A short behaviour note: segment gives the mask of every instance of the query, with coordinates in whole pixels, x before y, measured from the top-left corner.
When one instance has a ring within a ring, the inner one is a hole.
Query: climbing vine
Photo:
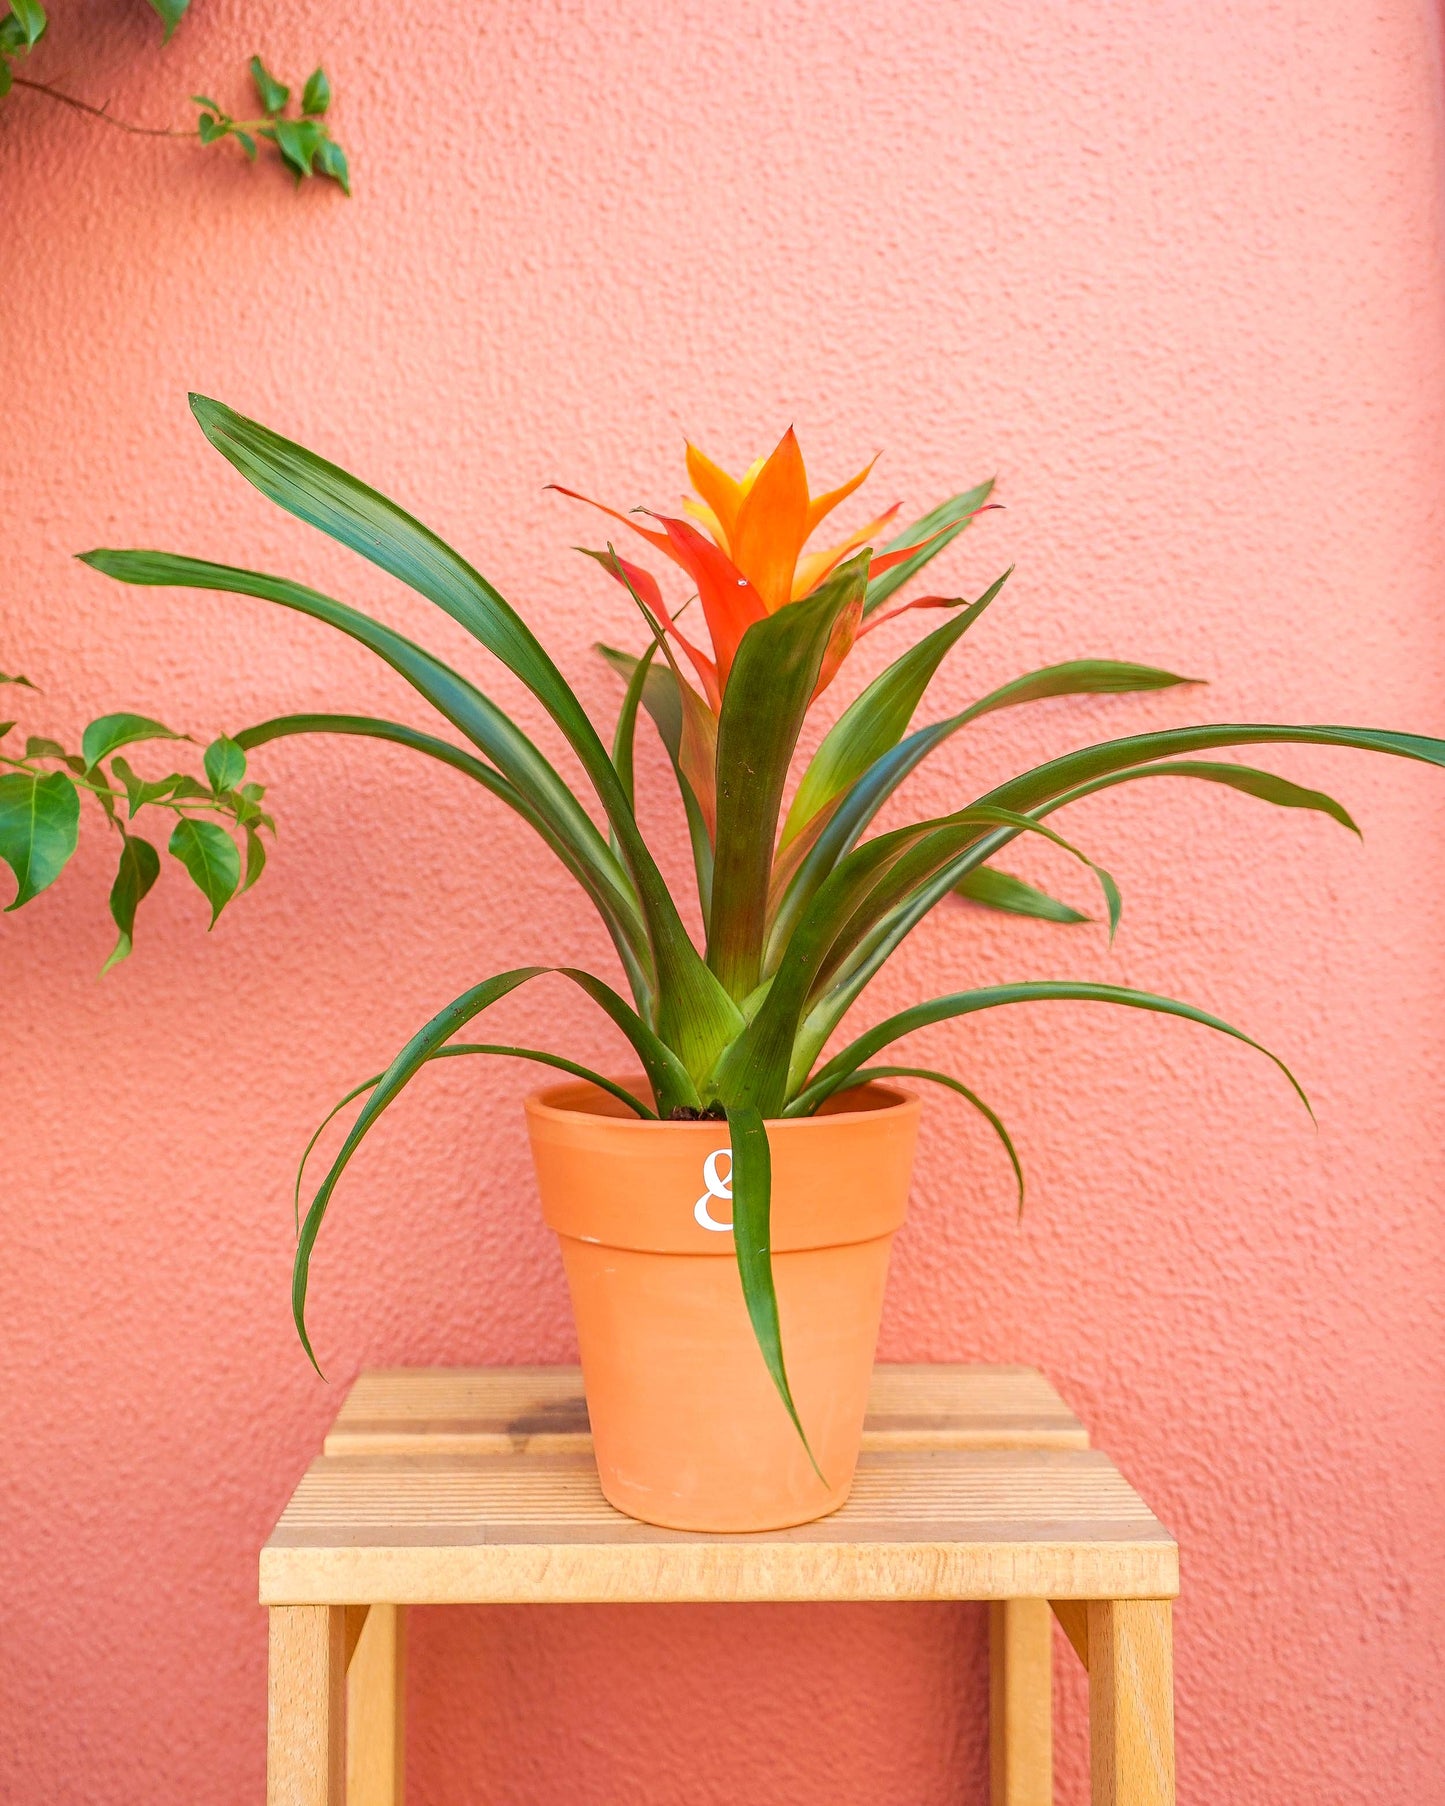
[[[195,125],[186,129],[144,126],[113,117],[104,105],[97,105],[58,86],[22,72],[30,54],[47,34],[49,20],[40,0],[11,0],[0,20],[0,101],[16,89],[26,90],[111,127],[135,135],[198,141],[204,147],[230,139],[254,163],[263,144],[269,145],[298,181],[314,175],[329,178],[350,195],[350,172],[346,154],[332,134],[326,117],[332,101],[331,83],[320,65],[307,78],[295,108],[291,106],[292,89],[269,72],[259,55],[251,58],[248,67],[260,111],[257,117],[237,120],[206,94],[193,95],[190,100],[199,110]],[[190,0],[147,0],[163,25],[163,40],[167,42],[188,9]]]

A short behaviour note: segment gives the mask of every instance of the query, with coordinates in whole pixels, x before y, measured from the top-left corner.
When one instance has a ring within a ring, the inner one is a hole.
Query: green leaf
[[[0,100],[10,93],[13,85],[13,74],[9,63],[5,58],[4,52],[10,47],[5,42],[5,27],[9,21],[8,14],[6,19],[0,19]]]
[[[240,145],[248,160],[255,162],[257,154],[257,146],[255,138],[247,131],[232,127],[231,134]]]
[[[1354,829],[1354,822],[1334,799],[1250,768],[1184,760],[1136,765],[1124,763],[1142,745],[1153,752],[1161,749],[1161,736],[1153,735],[1107,743],[1051,764],[1076,772],[1093,766],[1100,774],[1074,786],[1064,785],[1053,796],[1039,802],[1033,812],[1037,818],[1094,792],[1150,775],[1183,776],[1219,782],[1284,806],[1318,810]],[[912,929],[968,870],[995,855],[1014,835],[1002,829],[967,852],[920,887],[871,932],[866,945],[853,954],[841,978],[835,980],[826,998],[812,1011],[797,1054],[804,1060],[823,1045],[858,995]],[[1162,744],[1186,751],[1208,746],[1263,740],[1338,743],[1445,764],[1445,743],[1416,736],[1386,734],[1382,729],[1206,728],[1170,730]]]
[[[79,801],[75,785],[67,775],[57,772],[41,775],[18,772],[0,775],[0,859],[11,867],[18,889],[7,910],[17,909],[53,882],[76,849],[78,837]]]
[[[47,29],[47,15],[39,0],[11,0],[10,15],[16,20],[22,35],[22,43],[26,50],[38,42]]]
[[[867,576],[867,552],[850,560],[807,598],[786,605],[746,629],[733,661],[719,717],[717,761],[717,827],[707,955],[709,965],[734,1000],[754,991],[760,978],[775,835],[788,769],[835,623],[848,607],[861,603]]]
[[[192,94],[190,98],[193,104],[201,108],[206,109],[218,116],[224,117],[224,111],[219,102],[208,96],[200,94]]]
[[[827,1062],[794,1101],[789,1114],[811,1114],[879,1050],[922,1027],[991,1008],[1018,1003],[1045,1001],[1099,1002],[1166,1014],[1207,1026],[1262,1053],[1278,1067],[1313,1117],[1308,1098],[1286,1063],[1261,1044],[1218,1017],[1177,1000],[1119,986],[1084,982],[1036,981],[982,988],[943,996],[901,1012],[876,1025]]]
[[[234,740],[223,734],[212,742],[205,751],[203,761],[205,770],[213,791],[218,792],[234,789],[245,777],[247,763],[245,750]]]
[[[320,1370],[304,1321],[311,1255],[336,1184],[370,1128],[438,1048],[477,1014],[548,968],[530,966],[507,971],[472,987],[441,1010],[408,1041],[380,1077],[332,1163],[309,1208],[301,1228],[293,1268],[292,1302],[293,1316],[301,1343],[312,1363]]]
[[[1194,681],[1152,667],[1110,660],[1078,660],[1032,672],[993,691],[958,714],[917,731],[875,761],[844,794],[792,876],[777,909],[770,936],[768,965],[774,967],[807,905],[826,876],[855,843],[888,798],[922,761],[964,726],[998,709],[1068,694],[1120,693],[1162,688]]]
[[[652,961],[645,928],[631,883],[597,828],[541,752],[490,699],[431,654],[377,621],[312,589],[276,578],[170,554],[143,552],[98,551],[82,555],[81,561],[121,581],[133,584],[183,586],[259,597],[320,620],[359,641],[400,673],[429,703],[494,760],[511,785],[490,785],[530,821],[557,851],[565,847],[570,868],[580,875],[611,933],[629,973],[645,983]],[[370,733],[398,740],[466,769],[465,757],[439,740],[393,724],[365,722],[362,717],[285,717],[236,736],[246,750],[280,734],[310,731]],[[470,774],[485,782],[488,769],[479,762]]]
[[[912,647],[865,688],[827,733],[805,772],[785,821],[780,846],[786,847],[808,821],[854,783],[879,758],[897,744],[943,658],[994,599],[1011,574],[1011,567],[973,604]]]
[[[744,1297],[754,1334],[773,1383],[821,1482],[827,1484],[810,1447],[790,1389],[785,1364],[771,1258],[770,1212],[771,1196],[771,1151],[763,1118],[752,1105],[738,1104],[727,1107],[732,1159],[731,1178],[734,1246]]]
[[[181,780],[182,774],[172,773],[160,780],[148,781],[141,779],[122,756],[112,759],[111,770],[120,781],[127,795],[130,819],[134,818],[138,810],[147,804],[167,797]]]
[[[322,115],[327,111],[331,100],[331,86],[323,68],[319,65],[312,73],[305,85],[301,104],[303,115]]]
[[[229,834],[215,823],[183,817],[175,824],[167,848],[186,868],[196,885],[211,905],[211,928],[228,901],[234,896],[240,882],[241,868],[239,853]]]
[[[863,610],[864,617],[869,616],[965,530],[973,517],[987,502],[994,486],[994,479],[989,480],[944,502],[900,533],[882,549],[886,552],[894,552],[928,539],[933,534],[939,534],[914,555],[869,582]],[[939,531],[951,527],[952,531]]]
[[[319,143],[316,153],[316,162],[319,173],[335,181],[346,196],[352,195],[348,160],[343,148],[327,134]]]
[[[6,736],[14,729],[17,724],[14,720],[0,722],[0,740]]]
[[[176,733],[157,721],[137,714],[122,712],[97,718],[88,725],[82,737],[81,751],[88,769],[93,770],[100,761],[125,745],[153,739],[184,740],[190,737]]]
[[[1012,915],[1030,917],[1061,924],[1078,924],[1088,922],[1091,918],[1025,881],[986,864],[966,874],[953,887],[955,894],[984,907]]]
[[[640,1117],[647,1120],[657,1120],[655,1112],[622,1086],[589,1068],[548,1052],[513,1045],[452,1043],[438,1048],[427,1058],[431,1060],[474,1055],[489,1055],[520,1058],[544,1064],[595,1084],[628,1106]],[[308,1141],[298,1166],[294,1188],[293,1203],[298,1232],[300,1224],[299,1200],[306,1164],[322,1134],[342,1109],[378,1084],[384,1075],[377,1074],[349,1090],[327,1114]]]
[[[35,690],[36,686],[25,676],[0,673],[0,684],[12,684],[19,685]]]
[[[62,744],[52,738],[44,736],[31,735],[26,738],[24,757],[28,760],[40,758],[69,758]]]
[[[198,121],[198,135],[203,145],[208,145],[228,135],[231,129],[227,122],[219,120],[209,113],[201,112]]]
[[[276,80],[266,69],[258,55],[250,59],[249,68],[260,104],[266,113],[273,116],[280,113],[289,98],[290,89]]]
[[[875,1080],[893,1077],[909,1077],[927,1080],[951,1089],[966,1100],[990,1125],[1004,1148],[1013,1169],[1016,1183],[1018,1215],[1022,1216],[1025,1200],[1025,1178],[1017,1150],[1001,1118],[974,1092],[952,1076],[930,1069],[898,1065],[884,1065],[857,1069],[840,1090],[847,1090],[863,1086]],[[791,1107],[785,1114],[794,1114]]]
[[[742,1023],[738,1010],[694,948],[657,866],[643,840],[605,747],[570,686],[525,622],[489,583],[451,548],[402,509],[338,467],[205,397],[191,396],[192,409],[208,438],[261,493],[410,585],[458,621],[511,670],[548,710],[575,750],[606,811],[637,886],[658,970],[659,1030],[696,1077],[707,1073]]]
[[[147,0],[152,9],[162,21],[164,28],[163,41],[169,41],[176,27],[187,11],[191,0]]]
[[[597,1002],[627,1037],[643,1063],[660,1112],[666,1117],[678,1105],[699,1108],[702,1100],[686,1068],[674,1053],[616,991],[599,978],[578,968],[560,967],[554,969],[575,983]]]
[[[701,907],[705,920],[710,908],[714,860],[712,838],[702,806],[683,769],[682,756],[684,725],[683,698],[678,677],[669,666],[656,667],[648,663],[642,689],[642,702],[669,756],[687,820]],[[630,687],[643,660],[599,643],[594,648]],[[631,764],[625,781],[629,802],[632,797]],[[658,647],[655,642],[644,658],[650,662]]]
[[[1361,831],[1344,806],[1325,793],[1300,786],[1271,773],[1252,768],[1208,761],[1165,761],[1115,772],[1081,785],[1051,800],[1038,813],[1049,813],[1081,798],[1126,782],[1153,776],[1188,778],[1217,783],[1282,807],[1306,809],[1326,814],[1358,836]]]
[[[313,174],[312,165],[321,141],[322,128],[312,121],[276,118],[271,134],[283,159],[299,179]]]
[[[243,828],[246,848],[245,869],[241,892],[249,890],[262,874],[266,859],[266,853],[255,824],[246,821]]]
[[[135,915],[138,904],[153,886],[159,876],[160,862],[156,848],[145,839],[124,835],[118,871],[109,896],[110,911],[119,931],[117,943],[101,969],[101,977],[132,952]]]

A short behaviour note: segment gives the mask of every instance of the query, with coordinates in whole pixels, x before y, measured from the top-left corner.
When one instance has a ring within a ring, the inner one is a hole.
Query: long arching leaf
[[[994,911],[1067,925],[1077,925],[1091,921],[1090,917],[1020,878],[989,865],[983,865],[966,874],[952,887],[955,895]]]
[[[786,817],[780,839],[781,852],[818,813],[855,783],[869,767],[902,739],[917,707],[944,657],[991,603],[1011,574],[1011,568],[961,613],[919,641],[872,681],[830,728],[807,767]]]
[[[484,761],[438,737],[402,724],[376,718],[346,715],[308,714],[274,718],[238,732],[234,741],[244,752],[282,738],[305,734],[337,734],[392,742],[423,754],[466,775],[500,799],[535,830],[584,889],[610,928],[630,983],[641,1004],[652,996],[649,972],[637,955],[646,953],[645,929],[634,909],[632,920],[633,936],[628,938],[622,918],[617,915],[618,892],[605,886],[598,873],[521,789]],[[619,866],[615,874],[620,884],[629,883]]]
[[[846,790],[788,882],[770,929],[766,969],[774,969],[801,915],[827,874],[850,850],[890,796],[919,765],[960,729],[996,710],[1067,695],[1131,693],[1198,682],[1148,665],[1088,658],[1046,667],[1005,684],[955,715],[916,731],[880,757]]]
[[[771,1256],[771,1158],[766,1126],[760,1113],[749,1104],[727,1106],[732,1161],[731,1176],[734,1245],[743,1294],[753,1331],[768,1372],[820,1480],[827,1483],[816,1462],[792,1395],[785,1364]]]
[[[1018,1214],[1022,1216],[1025,1199],[1025,1180],[1022,1165],[1009,1132],[999,1116],[976,1093],[952,1076],[931,1069],[899,1065],[881,1065],[856,1069],[838,1091],[860,1088],[874,1080],[892,1077],[909,1077],[927,1080],[951,1089],[966,1100],[989,1124],[1005,1150],[1014,1172],[1018,1198]],[[801,1114],[794,1104],[784,1112],[785,1116]]]
[[[447,612],[515,674],[547,709],[574,749],[607,814],[637,888],[657,964],[659,1027],[693,1072],[705,1073],[740,1025],[739,1014],[694,947],[641,833],[614,766],[590,718],[537,637],[500,593],[451,547],[399,506],[346,471],[213,400],[193,394],[191,408],[210,442],[265,496],[406,583]]]
[[[1004,795],[1026,796],[1034,780],[1047,773],[1053,794],[1037,802],[1032,812],[1039,817],[1093,792],[1150,775],[1184,776],[1220,783],[1282,806],[1318,810],[1355,829],[1344,808],[1326,795],[1252,769],[1203,761],[1175,761],[1133,764],[1142,749],[1146,755],[1235,744],[1301,741],[1388,752],[1434,764],[1445,764],[1445,741],[1381,730],[1252,726],[1185,728],[1109,742],[1068,755],[989,793],[994,802]],[[861,992],[901,942],[962,876],[996,854],[1015,835],[1003,828],[944,868],[872,928],[850,955],[837,963],[827,996],[812,1009],[796,1050],[794,1069],[811,1062]]]
[[[669,666],[647,668],[640,698],[669,756],[686,816],[703,918],[707,918],[711,905],[713,850],[711,834],[703,807],[682,766],[683,708],[680,681]],[[627,683],[630,689],[643,663],[632,655],[599,643],[593,648]],[[656,641],[645,657],[650,660],[657,648]]]
[[[793,1101],[791,1114],[810,1114],[880,1050],[913,1031],[938,1022],[1005,1005],[1038,1001],[1101,1002],[1174,1016],[1212,1028],[1260,1052],[1277,1066],[1313,1117],[1308,1098],[1288,1066],[1270,1050],[1224,1020],[1188,1004],[1158,995],[1115,985],[1068,981],[1034,981],[981,988],[943,996],[898,1013],[873,1027],[827,1062]]]
[[[427,1059],[434,1060],[471,1055],[489,1055],[520,1058],[544,1064],[593,1083],[633,1109],[642,1118],[656,1121],[656,1113],[620,1085],[587,1067],[546,1051],[506,1044],[450,1043],[435,1050]],[[298,1234],[300,1226],[299,1200],[306,1164],[322,1134],[339,1113],[350,1103],[379,1084],[384,1075],[379,1073],[349,1090],[328,1112],[307,1142],[297,1169],[294,1187],[293,1203]]]
[[[370,1128],[427,1061],[467,1022],[529,980],[552,971],[567,977],[595,999],[626,1034],[645,1064],[661,1113],[666,1115],[675,1102],[697,1103],[697,1095],[679,1061],[616,992],[595,976],[575,968],[533,966],[512,969],[470,988],[434,1016],[407,1043],[381,1075],[331,1165],[302,1223],[293,1270],[293,1315],[302,1344],[314,1365],[318,1365],[305,1326],[305,1308],[311,1253],[337,1182]],[[678,1085],[685,1085],[692,1095],[677,1096]]]
[[[503,973],[470,988],[436,1015],[408,1041],[380,1077],[367,1102],[353,1124],[312,1201],[301,1227],[293,1267],[292,1304],[294,1320],[302,1345],[313,1365],[320,1371],[304,1320],[311,1254],[336,1185],[354,1153],[376,1121],[438,1048],[474,1017],[524,983],[548,969],[530,965]]]
[[[554,836],[589,874],[589,888],[630,973],[643,972],[653,984],[651,946],[632,883],[599,831],[543,754],[486,695],[427,651],[380,622],[309,587],[259,573],[177,555],[142,551],[99,550],[81,555],[81,562],[132,585],[193,588],[258,597],[314,618],[356,639],[399,673],[412,687],[491,759]]]

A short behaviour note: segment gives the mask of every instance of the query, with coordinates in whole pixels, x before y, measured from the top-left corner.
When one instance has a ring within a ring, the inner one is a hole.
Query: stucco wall
[[[617,690],[587,651],[599,632],[636,643],[621,595],[568,551],[581,526],[550,478],[630,504],[675,491],[684,431],[739,465],[792,421],[825,478],[884,449],[875,489],[919,506],[996,470],[1005,503],[948,556],[960,588],[1019,571],[937,686],[940,712],[1035,664],[1086,653],[1142,658],[1209,678],[1194,696],[1049,705],[985,722],[913,790],[921,807],[969,796],[1011,765],[1105,734],[1191,718],[1337,720],[1445,732],[1439,90],[1435,11],[1425,0],[956,5],[506,0],[420,9],[202,0],[162,57],[144,7],[61,5],[50,69],[130,117],[179,120],[195,87],[236,100],[253,49],[296,78],[324,55],[358,177],[354,201],[185,147],[124,138],[20,95],[0,112],[4,350],[0,663],[44,685],[27,722],[69,730],[125,704],[206,736],[288,708],[406,709],[403,689],[344,642],[257,602],[122,590],[67,560],[94,543],[162,545],[289,572],[345,594],[458,658],[545,737],[536,709],[444,619],[261,501],[204,444],[185,410],[187,387],[219,396],[354,467],[452,537],[527,612],[602,718]],[[1079,974],[1172,990],[1234,1019],[1289,1057],[1317,1104],[1317,1133],[1257,1056],[1182,1025],[1061,1007],[932,1030],[916,1044],[993,1100],[1020,1138],[1034,1189],[1020,1228],[1001,1158],[971,1117],[936,1098],[884,1316],[887,1357],[1028,1359],[1044,1366],[1183,1542],[1178,1725],[1182,1798],[1286,1803],[1424,1801],[1439,1791],[1442,1550],[1441,1184],[1445,777],[1417,766],[1289,749],[1269,762],[1335,790],[1367,837],[1226,795],[1147,785],[1081,806],[1070,826],[1124,885],[1120,939],[940,911],[866,1000],[870,1015],[979,978]],[[538,1218],[518,1107],[524,1070],[444,1070],[416,1085],[348,1178],[317,1258],[314,1322],[331,1387],[306,1367],[287,1318],[292,1162],[318,1116],[443,1001],[485,973],[527,960],[607,961],[586,906],[510,818],[402,754],[318,741],[258,754],[282,827],[271,870],[207,939],[201,902],[175,869],[144,908],[135,958],[102,984],[107,872],[96,827],[56,891],[3,923],[4,1499],[0,1796],[90,1806],[260,1798],[265,1650],[254,1553],[360,1364],[568,1359],[574,1348],[559,1263]],[[411,1682],[414,1802],[927,1803],[985,1798],[983,1635],[976,1608],[416,1613]],[[503,1028],[607,1063],[618,1044],[572,995],[538,985],[497,1012]],[[1080,1690],[1060,1684],[1060,1799],[1085,1797]],[[1015,864],[1092,907],[1067,861],[1021,852]],[[661,807],[654,825],[680,871],[682,831]]]

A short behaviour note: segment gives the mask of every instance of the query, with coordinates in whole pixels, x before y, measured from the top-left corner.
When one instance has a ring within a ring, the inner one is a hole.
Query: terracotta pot
[[[687,1530],[756,1531],[807,1522],[837,1508],[847,1499],[857,1458],[892,1240],[905,1215],[920,1106],[915,1096],[878,1085],[848,1094],[841,1107],[809,1119],[771,1121],[773,1262],[788,1377],[824,1481],[815,1473],[768,1375],[746,1312],[732,1244],[727,1123],[642,1121],[597,1087],[575,1082],[538,1092],[525,1105],[545,1220],[559,1237],[578,1330],[582,1368],[602,1492],[618,1509],[647,1522]]]

